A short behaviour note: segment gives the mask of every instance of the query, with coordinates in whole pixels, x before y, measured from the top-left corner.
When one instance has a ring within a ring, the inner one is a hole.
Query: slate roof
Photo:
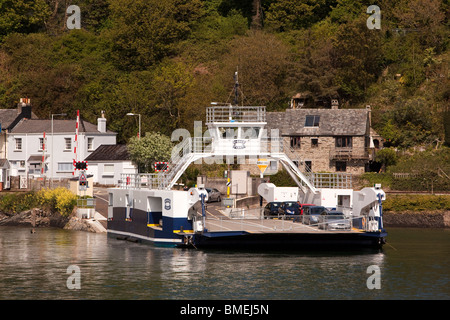
[[[266,128],[270,134],[270,129],[278,129],[283,136],[295,135],[302,136],[363,136],[369,133],[369,111],[366,109],[288,109],[284,112],[266,112],[266,119],[267,123]],[[305,127],[306,115],[316,116],[320,116],[319,127]]]
[[[15,109],[0,109],[0,122],[2,130],[7,129],[12,125],[13,125],[17,118],[21,116],[20,112],[19,114],[17,108]],[[34,113],[30,113],[33,119],[37,119],[36,115]]]
[[[118,145],[101,145],[84,160],[87,161],[117,161],[130,160],[130,157],[127,146],[124,144],[120,144]]]
[[[23,119],[10,131],[13,133],[51,133],[52,129],[52,120],[27,119]],[[76,130],[76,120],[67,120],[53,119],[53,133],[67,133],[74,134]],[[96,127],[98,126],[83,120],[80,120],[79,133],[100,133]],[[106,134],[114,134],[116,133],[107,129]]]

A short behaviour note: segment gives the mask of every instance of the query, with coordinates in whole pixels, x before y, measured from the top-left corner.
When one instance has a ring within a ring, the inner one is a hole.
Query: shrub
[[[65,188],[60,187],[55,189],[42,189],[37,193],[37,197],[40,205],[49,210],[53,212],[59,212],[63,216],[68,216],[72,211],[76,204],[77,197],[69,190]]]
[[[383,209],[386,211],[393,211],[397,212],[406,211],[425,211],[446,210],[450,210],[450,196],[424,195],[395,195],[387,197],[383,204]]]
[[[25,194],[21,193],[9,193],[5,194],[0,197],[0,211],[9,214],[15,214],[13,213],[29,210],[36,205],[37,201],[34,193],[30,192]]]

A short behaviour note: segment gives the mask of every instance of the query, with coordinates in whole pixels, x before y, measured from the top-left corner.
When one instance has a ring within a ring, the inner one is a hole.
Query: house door
[[[20,175],[20,189],[27,189],[27,176],[25,175]]]

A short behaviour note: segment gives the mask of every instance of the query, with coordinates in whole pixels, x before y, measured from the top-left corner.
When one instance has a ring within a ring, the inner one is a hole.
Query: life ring
[[[362,229],[365,229],[366,223],[366,218],[364,217],[362,217]]]

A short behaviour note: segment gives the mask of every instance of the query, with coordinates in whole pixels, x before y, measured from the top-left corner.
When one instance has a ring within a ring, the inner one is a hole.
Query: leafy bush
[[[20,212],[28,210],[35,206],[37,202],[34,193],[8,193],[0,196],[0,211],[7,214],[13,214],[17,212]]]
[[[76,204],[77,197],[69,190],[65,188],[60,187],[55,189],[43,189],[38,192],[36,196],[40,205],[49,210],[53,212],[59,212],[63,216],[68,216],[72,211]]]
[[[389,196],[383,203],[383,209],[386,211],[392,211],[396,212],[407,211],[423,211],[446,210],[450,210],[450,196],[424,195],[395,195],[393,196]]]

